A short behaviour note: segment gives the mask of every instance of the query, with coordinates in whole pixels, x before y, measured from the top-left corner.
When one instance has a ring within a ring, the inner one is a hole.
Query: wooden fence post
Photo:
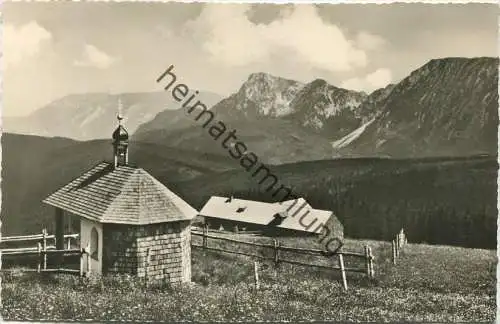
[[[80,252],[80,277],[83,277],[83,259],[85,250],[82,248]]]
[[[260,289],[259,277],[258,272],[258,262],[256,261],[254,261],[254,277],[255,287],[256,291]]]
[[[274,279],[276,280],[278,279],[279,265],[279,242],[277,239],[273,239],[273,243],[274,249],[273,247],[274,257],[274,265],[275,263],[274,270]]]
[[[396,263],[396,249],[395,242],[393,239],[391,243],[392,245],[392,261],[395,266]]]
[[[47,252],[46,254],[47,248],[47,230],[44,228],[42,232],[43,240],[43,269],[46,270],[47,268]]]
[[[342,282],[343,287],[346,292],[348,288],[347,285],[346,274],[344,264],[343,257],[342,253],[338,253],[340,269],[341,270]]]
[[[398,255],[400,255],[403,248],[402,239],[402,234],[399,234],[398,239]]]
[[[368,246],[366,245],[364,246],[365,260],[365,265],[367,272],[367,276],[370,277],[371,277],[370,266],[370,259],[368,250]]]
[[[67,249],[70,250],[71,248],[71,237],[68,237],[67,240]]]
[[[41,253],[42,247],[40,242],[38,242],[37,245],[38,258],[37,267],[37,272],[40,273],[41,271],[41,263],[42,255]]]
[[[399,257],[400,253],[400,234],[398,233],[396,237],[396,256]]]
[[[399,259],[399,257],[401,252],[400,235],[398,235],[397,250],[397,255]]]
[[[279,263],[279,241],[277,239],[273,239],[274,247],[274,258],[275,266],[277,267]]]
[[[375,277],[374,262],[373,263],[374,258],[372,254],[371,247],[368,247],[369,266],[370,278],[374,279],[373,278]]]
[[[208,229],[208,225],[209,224],[205,223],[203,229],[203,237],[202,235],[203,243],[203,248],[206,248],[207,246],[207,241]]]

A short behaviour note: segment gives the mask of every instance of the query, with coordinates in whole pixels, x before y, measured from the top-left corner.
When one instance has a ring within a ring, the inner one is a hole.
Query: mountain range
[[[306,84],[262,73],[251,74],[238,91],[214,105],[212,109],[217,119],[236,126],[242,138],[251,138],[256,142],[254,133],[263,134],[254,146],[264,149],[262,153],[268,161],[291,162],[290,156],[307,160],[352,156],[420,157],[427,156],[463,156],[481,154],[497,154],[498,97],[498,58],[455,58],[433,59],[396,84],[392,84],[368,94],[339,88],[319,79]],[[137,140],[211,151],[213,148],[201,134],[197,123],[182,110],[166,111],[150,122],[142,125],[134,135]],[[297,154],[296,143],[300,143],[302,154]],[[294,142],[286,141],[286,137],[294,137]],[[266,148],[274,148],[276,152],[267,152]],[[288,149],[281,147],[287,143],[291,145]],[[326,142],[330,148],[325,150]]]
[[[200,93],[200,98],[212,111],[216,118],[237,131],[238,137],[265,162],[275,164],[350,156],[390,156],[394,157],[457,156],[480,154],[497,154],[498,96],[498,58],[476,58],[448,58],[431,60],[399,82],[368,94],[337,87],[321,79],[304,83],[275,76],[261,72],[251,74],[235,93],[223,99],[211,93]],[[136,141],[163,145],[201,152],[225,154],[187,112],[166,92],[113,95],[93,93],[67,96],[48,105],[26,117],[4,119],[4,131],[18,133],[66,137],[79,140],[108,138],[115,125],[114,121],[119,98],[122,102],[126,128]]]
[[[129,132],[135,132],[139,126],[154,119],[157,114],[163,111],[169,111],[173,109],[177,109],[179,104],[165,92],[140,92],[119,94],[97,93],[73,94],[58,99],[26,116],[16,117],[3,117],[3,132],[26,134],[50,137],[64,137],[79,140],[88,140],[108,138],[115,127],[116,118],[120,104]],[[198,96],[210,105],[220,101],[220,95],[208,92],[202,92]]]

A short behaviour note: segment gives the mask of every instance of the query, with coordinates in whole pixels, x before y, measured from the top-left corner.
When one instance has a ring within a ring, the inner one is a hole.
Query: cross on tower
[[[121,98],[119,98],[118,103],[118,113],[117,117],[119,124],[120,125],[121,125],[121,121],[124,119],[122,115],[122,112],[123,108]]]

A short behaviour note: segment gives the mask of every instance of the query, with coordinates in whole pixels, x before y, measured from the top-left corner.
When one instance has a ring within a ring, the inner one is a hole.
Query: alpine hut
[[[202,208],[199,214],[204,220],[205,224],[210,228],[238,231],[247,231],[260,232],[268,236],[305,236],[324,235],[327,233],[338,238],[343,238],[343,225],[331,211],[316,209],[311,206],[305,199],[301,198],[272,203],[241,199],[229,197],[212,196]]]

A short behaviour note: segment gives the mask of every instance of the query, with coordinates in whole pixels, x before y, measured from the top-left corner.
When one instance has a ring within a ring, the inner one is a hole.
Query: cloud
[[[284,60],[290,60],[295,63],[332,72],[343,71],[349,71],[357,67],[365,67],[369,58],[366,51],[382,45],[384,41],[378,36],[365,33],[359,35],[357,39],[349,40],[340,28],[333,24],[323,21],[317,12],[315,7],[310,5],[297,5],[290,9],[282,11],[280,18],[268,24],[253,24],[246,15],[251,6],[242,4],[213,4],[205,6],[199,17],[188,24],[189,33],[194,34],[198,41],[202,42],[202,49],[208,54],[210,58],[230,66],[242,66],[257,62],[259,63],[277,57]]]
[[[392,74],[390,70],[386,68],[380,68],[375,71],[361,78],[359,77],[349,79],[341,83],[341,87],[352,90],[371,92],[374,90],[387,86],[392,80]]]
[[[36,22],[36,21],[32,21],[17,28],[15,26],[7,24],[3,29],[3,38],[2,42],[3,50],[3,61],[5,68],[9,68],[18,64],[25,59],[36,56],[39,53],[40,49],[44,42],[50,41],[52,37],[51,33],[42,27]]]
[[[365,50],[375,50],[381,48],[387,42],[382,37],[363,31],[358,33],[356,37],[356,43],[357,43],[359,47]]]
[[[107,68],[113,64],[116,60],[116,59],[110,56],[96,47],[87,43],[84,48],[84,52],[81,59],[74,61],[75,66],[93,67],[101,69]]]

